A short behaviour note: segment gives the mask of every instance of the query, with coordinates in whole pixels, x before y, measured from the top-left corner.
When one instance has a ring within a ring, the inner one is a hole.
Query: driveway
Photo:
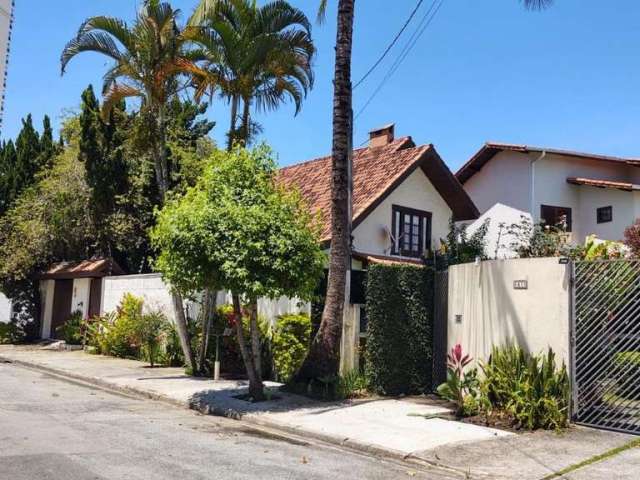
[[[0,364],[0,480],[61,479],[69,480],[128,479],[209,479],[213,478],[248,479],[321,479],[352,478],[385,479],[411,478],[442,479],[451,477],[434,471],[421,470],[315,444],[298,444],[251,434],[232,420],[202,415],[149,400],[140,400],[70,383],[49,375],[9,364]]]

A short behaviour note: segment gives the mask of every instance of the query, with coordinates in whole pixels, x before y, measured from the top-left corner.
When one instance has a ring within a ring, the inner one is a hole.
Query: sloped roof
[[[460,183],[464,184],[488,162],[497,154],[503,151],[513,151],[523,153],[540,153],[544,152],[557,155],[574,157],[593,160],[618,163],[636,166],[640,166],[640,159],[636,158],[627,158],[596,154],[587,153],[561,149],[540,147],[524,145],[495,142],[487,142],[482,146],[478,152],[457,171],[456,176]]]
[[[451,172],[441,159],[432,145],[415,146],[410,136],[395,140],[384,146],[372,148],[368,147],[353,150],[353,224],[354,228],[392,191],[417,168],[421,168],[434,186],[452,210],[455,220],[467,220],[478,218],[478,210]],[[327,156],[280,169],[279,178],[284,185],[297,187],[311,209],[312,213],[321,212],[322,224],[322,241],[330,240],[331,174],[331,157]]]
[[[98,278],[111,275],[121,275],[125,273],[122,269],[113,259],[107,258],[98,258],[72,262],[61,262],[53,265],[46,271],[39,276],[40,279],[62,279],[85,278]]]
[[[595,187],[602,188],[610,188],[622,190],[627,191],[631,191],[640,190],[640,185],[638,185],[626,182],[622,182],[598,179],[594,179],[581,177],[568,177],[567,180],[568,183],[576,185],[582,185]]]

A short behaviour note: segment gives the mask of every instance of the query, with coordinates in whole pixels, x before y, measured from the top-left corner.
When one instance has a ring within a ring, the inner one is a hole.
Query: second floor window
[[[413,257],[421,257],[425,251],[430,249],[431,225],[431,213],[415,209],[393,205],[392,208],[392,227],[393,239],[392,254],[395,255]]]
[[[543,223],[546,226],[558,228],[567,232],[572,232],[572,213],[571,209],[572,208],[546,205],[541,205],[541,214],[540,218]]]

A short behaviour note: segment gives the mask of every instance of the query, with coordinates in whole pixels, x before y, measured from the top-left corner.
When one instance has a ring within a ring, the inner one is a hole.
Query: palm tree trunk
[[[231,100],[231,116],[230,127],[228,135],[227,151],[231,151],[234,145],[235,139],[236,133],[237,135],[236,129],[238,102],[239,102],[238,98],[235,94]]]
[[[339,348],[342,330],[347,271],[350,267],[351,221],[351,177],[352,97],[351,72],[352,39],[354,16],[354,0],[339,0],[338,7],[336,53],[334,80],[332,163],[331,239],[328,282],[324,308],[319,329],[312,343],[308,354],[295,378],[296,382],[308,382],[313,379],[337,374],[339,363]]]
[[[240,141],[243,141],[243,146],[247,147],[249,143],[250,137],[250,110],[251,100],[246,97],[243,100],[243,108],[241,130],[242,128],[241,137]]]
[[[169,189],[168,166],[166,144],[166,133],[165,110],[164,105],[160,105],[157,111],[157,116],[158,137],[154,147],[155,157],[155,170],[160,196],[160,203],[162,207],[166,200],[166,196]],[[179,292],[173,290],[171,295],[174,309],[176,327],[185,359],[186,367],[194,374],[198,373],[188,331],[187,322],[184,312],[183,300]]]
[[[249,394],[255,400],[262,400],[264,397],[264,389],[261,378],[256,371],[256,368],[253,360],[248,350],[244,335],[242,311],[239,295],[232,292],[233,305],[235,318],[237,339],[249,380]]]

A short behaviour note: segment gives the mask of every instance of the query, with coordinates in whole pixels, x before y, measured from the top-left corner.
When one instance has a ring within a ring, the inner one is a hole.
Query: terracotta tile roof
[[[120,266],[112,259],[106,258],[98,258],[72,262],[61,262],[53,265],[46,271],[39,276],[40,279],[61,279],[84,278],[97,278],[112,275],[119,275],[124,273]]]
[[[636,158],[628,158],[580,152],[561,149],[530,146],[525,145],[494,142],[486,142],[477,153],[459,169],[456,175],[459,181],[463,184],[476,173],[499,152],[506,151],[511,151],[525,153],[540,153],[545,152],[549,154],[610,162],[635,166],[640,166],[640,159]]]
[[[568,177],[567,180],[568,183],[576,185],[581,185],[597,187],[602,188],[612,188],[621,190],[628,191],[640,190],[640,185],[636,185],[631,183],[605,180],[598,179],[594,179],[579,177]]]
[[[354,150],[353,155],[353,223],[354,227],[367,216],[374,207],[416,168],[421,166],[433,184],[454,211],[454,216],[459,220],[477,218],[478,211],[460,185],[442,161],[432,145],[415,146],[410,136],[395,140],[384,146],[372,148],[367,147]],[[321,211],[322,225],[322,241],[330,240],[331,172],[331,157],[327,156],[283,168],[279,171],[279,177],[284,185],[297,187],[314,214]]]

